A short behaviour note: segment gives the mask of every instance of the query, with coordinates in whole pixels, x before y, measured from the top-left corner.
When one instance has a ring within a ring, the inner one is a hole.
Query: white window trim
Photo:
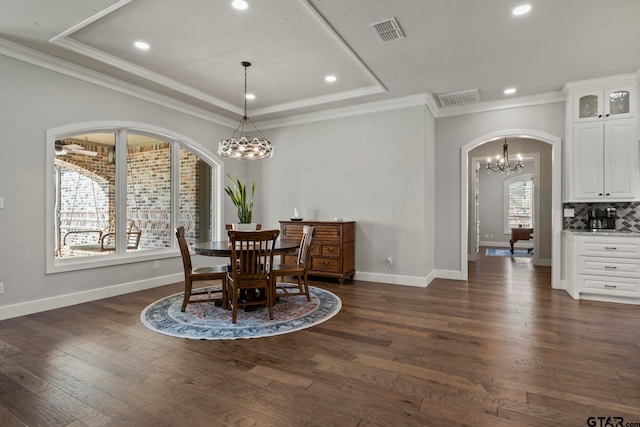
[[[82,133],[111,132],[117,133],[116,144],[126,144],[126,139],[120,137],[128,132],[145,134],[160,138],[172,144],[172,166],[177,163],[173,158],[179,155],[178,147],[186,148],[210,164],[213,168],[215,187],[213,200],[214,228],[214,239],[221,240],[223,225],[223,210],[222,199],[224,179],[224,164],[219,158],[202,145],[183,135],[157,126],[139,122],[117,121],[97,121],[72,124],[48,129],[45,136],[45,154],[46,158],[45,179],[46,222],[45,226],[46,274],[124,264],[179,256],[179,250],[173,238],[171,248],[157,249],[140,252],[126,253],[126,240],[121,236],[115,240],[121,244],[120,250],[115,253],[98,257],[87,257],[62,260],[55,258],[55,241],[54,237],[56,228],[54,199],[55,189],[54,179],[55,175],[55,140]],[[171,229],[175,228],[178,218],[178,213],[176,209],[178,197],[172,197],[172,207]],[[126,164],[127,149],[115,149],[118,164]],[[123,234],[126,227],[126,215],[118,215],[118,231]],[[179,191],[174,181],[177,172],[172,170],[172,196]],[[124,180],[120,177],[120,185],[126,186],[126,175]],[[125,168],[115,174],[126,174]],[[116,192],[126,197],[126,188],[124,192]],[[122,200],[117,200],[121,206]]]
[[[503,184],[503,226],[505,235],[511,235],[511,228],[509,225],[509,216],[508,212],[509,208],[509,185],[515,182],[531,180],[533,185],[532,204],[532,228],[535,224],[536,208],[536,196],[535,198],[536,190],[535,185],[534,174],[523,174],[509,179],[505,180]]]

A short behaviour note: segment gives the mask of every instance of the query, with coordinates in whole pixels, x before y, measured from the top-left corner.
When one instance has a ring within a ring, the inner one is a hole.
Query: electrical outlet
[[[153,268],[155,269],[159,269],[160,267],[160,262],[158,261],[154,261],[154,262]]]
[[[0,294],[3,294],[4,292],[4,283],[2,282],[0,282]]]
[[[388,267],[392,267],[393,265],[393,261],[391,257],[387,257],[386,262],[386,266]]]

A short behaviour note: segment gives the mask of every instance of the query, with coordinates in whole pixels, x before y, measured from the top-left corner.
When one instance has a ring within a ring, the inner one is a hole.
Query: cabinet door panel
[[[591,122],[574,126],[573,178],[573,192],[575,200],[586,200],[601,199],[603,196],[603,161],[602,157],[603,149],[603,126],[602,122]]]
[[[615,87],[610,87],[605,89],[604,94],[604,115],[605,119],[618,119],[632,117],[633,115],[633,100],[631,95],[634,89],[630,86],[617,86]]]
[[[632,120],[619,120],[617,121],[608,121],[604,123],[605,141],[604,161],[605,169],[604,182],[605,198],[626,199],[633,199],[637,197],[638,189],[638,153],[637,144],[634,137],[634,128]]]
[[[603,92],[601,88],[596,90],[585,90],[576,92],[573,99],[574,109],[574,122],[584,122],[597,120],[601,120],[603,116]]]

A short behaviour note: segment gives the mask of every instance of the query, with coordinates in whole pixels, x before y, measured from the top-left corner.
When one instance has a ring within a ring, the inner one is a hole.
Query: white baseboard
[[[354,279],[357,280],[382,283],[389,284],[409,286],[420,287],[427,287],[433,278],[432,273],[425,277],[397,275],[379,273],[363,272],[357,271],[354,276]]]
[[[175,283],[184,280],[184,275],[181,273],[158,277],[94,289],[86,291],[78,292],[9,305],[0,306],[0,320],[12,318],[87,302],[144,290]]]
[[[538,262],[534,265],[541,266],[552,266],[552,260],[550,259],[546,259],[540,258]]]
[[[436,270],[434,271],[435,275],[435,278],[454,280],[462,280],[462,274],[460,271],[452,270]]]

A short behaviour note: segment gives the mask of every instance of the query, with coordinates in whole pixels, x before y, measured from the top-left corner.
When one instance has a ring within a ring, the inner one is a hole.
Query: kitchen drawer
[[[621,278],[580,275],[578,281],[579,292],[584,293],[615,296],[640,298],[640,279],[631,279]]]
[[[579,257],[579,264],[578,266],[579,274],[596,275],[602,275],[619,277],[640,278],[640,259],[624,259],[592,257]]]
[[[579,255],[593,256],[612,257],[635,258],[640,258],[640,242],[635,239],[631,240],[633,238],[626,238],[609,241],[608,240],[594,239],[591,238],[587,239],[579,239],[578,252]]]
[[[336,272],[340,271],[340,259],[317,257],[312,257],[311,260],[311,267],[310,265],[311,270],[324,271],[336,271]]]
[[[340,246],[337,244],[322,244],[320,254],[323,256],[339,256],[340,254]]]

